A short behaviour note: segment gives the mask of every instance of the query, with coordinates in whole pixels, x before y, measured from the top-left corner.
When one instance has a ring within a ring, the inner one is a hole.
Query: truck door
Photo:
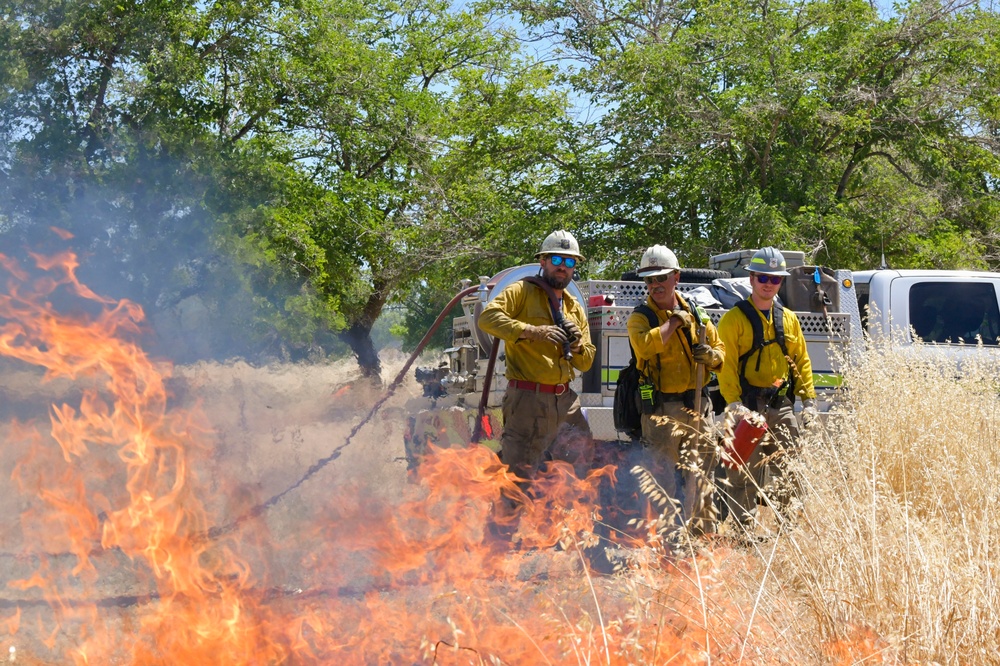
[[[982,344],[989,347],[1000,347],[1000,309],[996,278],[969,276],[932,277],[903,276],[893,279],[890,289],[890,310],[894,334],[903,336],[908,344],[918,338],[930,345],[948,347]]]

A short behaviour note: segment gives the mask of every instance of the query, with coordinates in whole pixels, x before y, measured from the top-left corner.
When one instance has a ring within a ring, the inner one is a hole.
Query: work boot
[[[755,548],[757,544],[765,539],[757,534],[757,523],[753,516],[748,516],[744,515],[745,520],[737,520],[733,521],[733,528],[731,534],[733,541],[735,547],[751,550]]]

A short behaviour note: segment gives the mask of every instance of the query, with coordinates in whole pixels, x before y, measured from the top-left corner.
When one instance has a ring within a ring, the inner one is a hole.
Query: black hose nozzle
[[[568,361],[571,361],[573,357],[573,353],[571,348],[574,341],[573,334],[566,324],[566,320],[565,317],[561,311],[554,309],[553,312],[555,324],[561,328],[566,335],[567,339],[566,341],[562,343],[563,353],[563,358]]]

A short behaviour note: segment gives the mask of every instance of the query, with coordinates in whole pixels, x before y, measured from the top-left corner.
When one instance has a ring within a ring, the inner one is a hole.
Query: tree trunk
[[[339,336],[349,345],[356,357],[363,376],[370,379],[376,383],[381,383],[381,362],[371,338],[372,323],[356,322]]]
[[[371,338],[371,332],[375,322],[380,315],[387,299],[388,291],[384,281],[376,280],[373,291],[357,319],[353,321],[348,329],[340,334],[341,339],[347,343],[357,358],[363,376],[370,379],[377,384],[381,384],[381,363],[376,349]]]

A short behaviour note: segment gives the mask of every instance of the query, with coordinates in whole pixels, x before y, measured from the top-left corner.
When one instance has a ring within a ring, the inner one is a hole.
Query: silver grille
[[[802,312],[796,312],[804,335],[809,338],[822,337],[845,338],[850,334],[850,313],[830,313],[828,326],[827,319],[822,313]],[[705,310],[715,326],[727,310],[717,309]]]
[[[850,331],[850,315],[846,313],[830,313],[829,320],[821,313],[811,313],[797,313],[803,332],[807,335],[829,335],[833,337],[840,338],[848,336]]]
[[[588,303],[591,296],[612,296],[614,305],[631,309],[646,301],[647,293],[644,283],[640,282],[605,281],[590,280],[577,283]]]
[[[635,306],[605,306],[598,309],[595,307],[589,309],[588,324],[592,330],[602,331],[613,330],[627,330],[627,321],[629,317],[633,312]]]

